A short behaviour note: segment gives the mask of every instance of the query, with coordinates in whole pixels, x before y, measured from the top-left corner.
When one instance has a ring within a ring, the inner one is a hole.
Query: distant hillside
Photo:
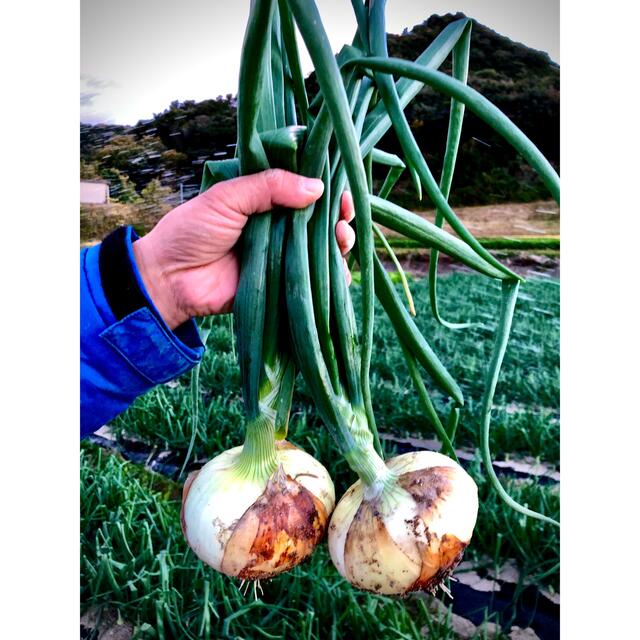
[[[228,96],[204,101],[173,102],[165,111],[133,127],[121,127],[113,125],[81,125],[81,152],[83,171],[87,177],[98,174],[111,180],[114,187],[113,197],[118,197],[119,190],[127,194],[133,186],[138,193],[154,177],[175,191],[180,182],[196,188],[200,180],[202,161],[232,153],[232,145],[236,139],[235,98]],[[546,54],[515,43],[474,21],[472,30],[469,84],[494,103],[523,130],[542,151],[557,169],[559,164],[559,68]],[[547,198],[548,194],[540,182],[505,142],[467,110],[451,197],[453,205],[519,201],[524,202]],[[427,88],[422,91],[405,111],[411,127],[435,175],[439,176],[445,145],[448,122],[449,100]],[[414,60],[447,24],[465,16],[448,14],[444,16],[434,16],[400,35],[388,35],[389,55]],[[395,198],[408,206],[420,206],[413,195],[409,181],[401,182]],[[394,134],[390,131],[380,143],[380,147],[395,152],[399,150]],[[315,79],[313,74],[306,80],[309,93],[315,93]],[[441,69],[450,73],[450,64],[448,60]]]
[[[560,69],[546,54],[516,43],[473,20],[468,83],[502,110],[540,149],[555,167],[559,169]],[[546,189],[503,140],[473,114],[466,111],[451,200],[455,204],[485,204],[504,201],[527,201],[549,197]],[[406,114],[420,147],[437,175],[442,164],[448,124],[449,100],[427,87],[407,108]],[[389,55],[414,60],[448,24],[465,16],[459,14],[433,17],[400,36],[390,35],[388,39]],[[386,148],[399,150],[393,136],[385,137]],[[440,69],[449,73],[451,69],[449,59]]]

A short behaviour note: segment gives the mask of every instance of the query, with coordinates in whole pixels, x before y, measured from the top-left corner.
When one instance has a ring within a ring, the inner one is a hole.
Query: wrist
[[[190,319],[189,314],[184,311],[177,302],[169,276],[154,248],[152,232],[132,243],[133,255],[141,278],[148,295],[161,317],[171,330],[177,327]]]

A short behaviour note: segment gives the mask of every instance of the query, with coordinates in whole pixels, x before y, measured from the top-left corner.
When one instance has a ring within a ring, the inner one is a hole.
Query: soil
[[[455,212],[458,217],[474,236],[488,238],[486,237],[559,236],[560,232],[560,212],[559,207],[555,201],[536,201],[528,203],[515,203],[465,207],[456,208]],[[434,209],[414,212],[433,222],[435,215]],[[445,222],[444,229],[452,233],[450,226]]]

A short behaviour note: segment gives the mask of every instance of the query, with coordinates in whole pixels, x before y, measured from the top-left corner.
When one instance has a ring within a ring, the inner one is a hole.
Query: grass
[[[258,627],[265,637],[328,638],[339,628],[343,637],[416,637],[429,618],[415,601],[397,601],[362,594],[348,586],[332,567],[323,544],[308,564],[269,584],[258,604],[239,594],[235,583],[203,567],[186,548],[178,524],[178,489],[135,475],[133,466],[87,449],[83,454],[83,606],[112,603],[139,625],[150,624],[160,638],[160,623],[169,637],[191,637],[178,627],[182,623],[192,635],[209,619],[212,637],[252,637]],[[559,288],[556,280],[527,281],[522,291],[496,397],[490,445],[495,459],[530,456],[559,467]],[[463,389],[466,404],[462,412],[455,446],[478,448],[478,410],[499,296],[498,286],[472,275],[455,273],[440,280],[441,313],[451,321],[472,320],[477,323],[470,329],[454,332],[434,324],[429,311],[427,280],[413,280],[411,285],[418,312],[417,323]],[[524,576],[549,588],[558,589],[558,531],[550,525],[521,517],[498,500],[486,480],[477,456],[469,469],[479,486],[481,508],[474,538],[466,556],[480,566],[497,566],[514,558]],[[208,458],[241,443],[244,425],[239,380],[228,317],[215,318],[200,376],[201,392],[200,426],[193,457]],[[399,436],[435,437],[414,393],[392,328],[379,307],[372,365],[372,391],[379,430]],[[150,391],[111,424],[116,434],[139,438],[153,445],[186,454],[191,434],[188,375]],[[289,438],[324,463],[334,479],[338,496],[355,480],[317,417],[302,383],[296,391]],[[560,510],[557,486],[508,480],[506,486],[516,500],[557,518]],[[443,397],[434,389],[430,389],[441,415],[447,408]],[[453,637],[445,623],[430,635],[435,638]],[[352,290],[358,310],[359,292],[356,284]],[[123,536],[133,551],[129,558]]]
[[[510,343],[506,355],[496,395],[491,445],[495,456],[502,457],[508,453],[526,454],[557,465],[559,458],[558,442],[559,434],[559,288],[556,281],[532,280],[524,285],[518,302]],[[457,322],[472,321],[475,325],[467,330],[452,331],[437,324],[430,314],[426,279],[415,281],[411,286],[417,311],[416,323],[462,388],[465,398],[457,440],[458,444],[474,446],[478,443],[478,411],[495,328],[495,311],[499,303],[499,285],[471,275],[456,273],[442,279],[439,288],[441,312],[446,319]],[[401,353],[395,344],[396,335],[380,311],[375,337],[372,387],[380,429],[396,433],[433,434],[410,383]],[[434,401],[443,413],[445,402],[434,388]]]

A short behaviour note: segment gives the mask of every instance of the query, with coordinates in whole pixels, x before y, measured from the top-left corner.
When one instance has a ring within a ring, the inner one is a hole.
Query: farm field
[[[345,582],[333,567],[324,543],[306,564],[262,585],[256,592],[205,567],[185,545],[179,521],[181,485],[187,473],[179,475],[192,435],[189,375],[154,389],[112,422],[96,439],[81,446],[81,597],[87,638],[100,615],[127,638],[381,638],[517,638],[517,627],[530,627],[542,638],[555,638],[552,618],[558,601],[559,533],[555,527],[510,511],[489,487],[478,453],[479,405],[499,300],[499,285],[464,272],[452,272],[440,280],[440,310],[448,321],[474,321],[472,328],[454,332],[435,324],[429,312],[427,281],[414,269],[411,286],[418,313],[417,324],[463,389],[465,400],[455,443],[461,461],[479,485],[481,511],[471,544],[450,585],[454,601],[441,591],[436,598],[420,594],[402,600],[362,593]],[[495,399],[490,448],[503,484],[517,501],[554,518],[559,518],[559,284],[557,278],[533,273],[521,288],[511,337]],[[200,419],[187,471],[243,440],[243,408],[229,316],[214,317],[200,374]],[[378,307],[371,382],[375,413],[386,454],[404,451],[408,441],[412,448],[433,448],[435,435],[415,394],[389,321]],[[315,413],[309,395],[300,383],[295,395],[288,439],[318,458],[332,474],[339,497],[355,479]],[[463,589],[473,586],[490,607],[471,604]],[[434,404],[442,414],[445,400],[433,389]],[[357,281],[352,287],[356,312],[360,306]],[[522,207],[545,208],[540,202]],[[112,451],[119,448],[130,461]]]

